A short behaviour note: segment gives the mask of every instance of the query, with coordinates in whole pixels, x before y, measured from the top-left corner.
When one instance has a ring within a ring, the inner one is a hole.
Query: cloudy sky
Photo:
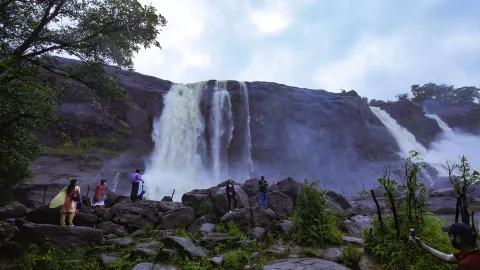
[[[400,1],[388,0],[265,0],[139,0],[146,4],[152,4],[169,21],[158,38],[164,48],[144,49],[135,57],[135,69],[139,72],[182,83],[213,79],[273,81],[289,85],[337,92],[341,89],[355,89],[359,94],[370,98],[393,99],[397,94],[409,91],[410,85],[432,82],[460,86],[473,85],[480,88],[480,1],[472,0],[404,0]]]

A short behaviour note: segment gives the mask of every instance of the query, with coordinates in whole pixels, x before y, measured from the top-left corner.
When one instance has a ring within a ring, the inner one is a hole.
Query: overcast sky
[[[378,0],[276,0],[268,1],[250,0],[139,0],[147,4],[153,4],[168,21],[159,38],[163,48],[142,50],[134,59],[136,71],[176,82],[185,83],[213,79],[225,79],[251,81],[272,81],[289,85],[337,92],[341,89],[355,89],[359,94],[370,98],[393,99],[397,94],[408,92],[411,84],[422,84],[430,82],[452,84],[456,86],[480,86],[480,1],[472,0],[414,0],[410,1]]]

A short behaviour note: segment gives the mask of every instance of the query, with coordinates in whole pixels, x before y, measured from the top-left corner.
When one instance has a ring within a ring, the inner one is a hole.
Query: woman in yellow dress
[[[62,226],[66,226],[65,221],[68,216],[67,224],[68,222],[68,226],[75,226],[73,225],[73,221],[77,208],[77,202],[81,200],[81,197],[80,188],[76,179],[72,179],[69,185],[66,190],[66,193],[65,200],[60,210],[60,223]]]

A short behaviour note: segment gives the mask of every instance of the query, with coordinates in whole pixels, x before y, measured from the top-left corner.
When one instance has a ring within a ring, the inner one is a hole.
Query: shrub
[[[354,270],[360,270],[359,265],[362,255],[362,253],[356,247],[352,246],[344,246],[342,250],[342,260],[345,265],[350,268]]]
[[[297,197],[297,204],[292,217],[293,226],[292,235],[293,240],[302,245],[315,245],[336,244],[341,243],[341,233],[337,226],[338,220],[337,216],[329,211],[326,206],[326,202],[325,191],[318,191],[316,183],[306,183]]]
[[[230,236],[238,238],[241,240],[247,240],[248,238],[246,234],[240,230],[240,229],[237,225],[237,224],[232,221],[227,222],[229,223],[219,223],[215,225],[215,231],[217,232],[226,233]]]
[[[238,250],[232,250],[227,252],[224,257],[224,265],[225,269],[244,269],[244,265],[248,262],[248,255],[246,251],[240,249]]]

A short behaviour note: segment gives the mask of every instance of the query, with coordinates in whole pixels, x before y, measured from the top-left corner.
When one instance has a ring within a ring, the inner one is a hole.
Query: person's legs
[[[61,226],[65,226],[66,214],[67,213],[61,213],[60,218],[60,224]]]
[[[138,199],[138,193],[139,187],[139,183],[134,183],[136,182],[132,183],[131,196],[131,201],[134,201]]]
[[[75,214],[75,212],[71,213],[68,213],[68,224],[69,226],[73,226],[74,224],[73,225],[73,221]]]
[[[231,211],[231,199],[232,199],[230,195],[227,193],[228,206],[230,213]]]
[[[261,208],[265,208],[266,195],[265,192],[259,192],[259,205]]]

